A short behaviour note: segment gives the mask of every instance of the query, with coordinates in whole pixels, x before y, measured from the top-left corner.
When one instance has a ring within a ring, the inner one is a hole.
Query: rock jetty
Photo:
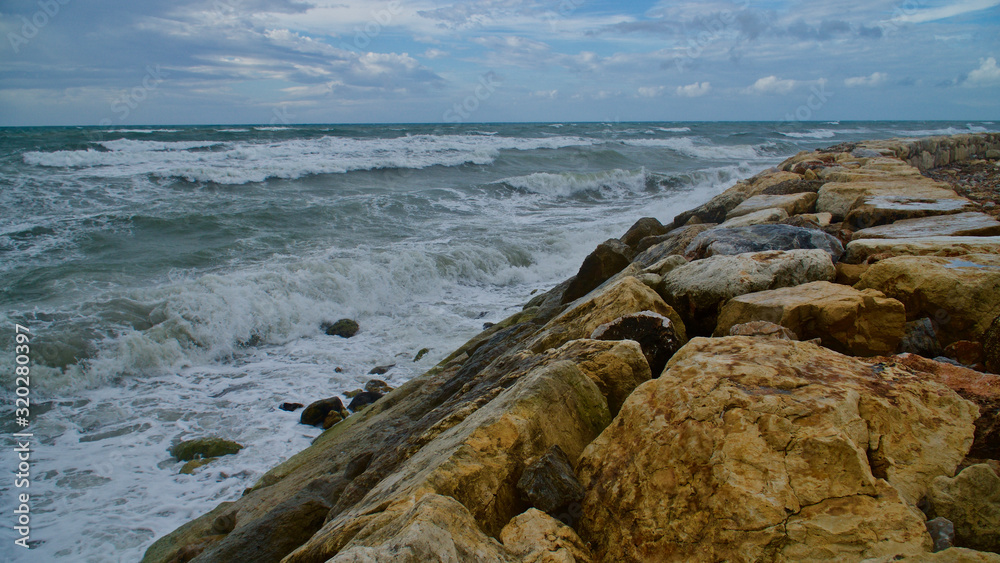
[[[161,537],[147,550],[143,563],[274,562],[291,563],[408,562],[932,561],[1000,563],[1000,375],[996,374],[1000,308],[1000,224],[991,190],[956,190],[939,169],[967,165],[1000,174],[1000,133],[865,142],[798,154],[675,218],[642,218],[622,238],[602,242],[573,278],[528,302],[522,311],[479,334],[432,369],[350,415],[337,404],[338,419],[307,448],[265,474],[243,495]]]

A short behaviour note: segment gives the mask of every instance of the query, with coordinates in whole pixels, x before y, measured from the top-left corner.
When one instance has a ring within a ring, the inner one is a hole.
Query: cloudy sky
[[[814,119],[1000,119],[1000,0],[735,0],[731,1],[479,0],[1,0],[0,5],[0,125],[298,123],[490,121],[779,120],[792,116]]]

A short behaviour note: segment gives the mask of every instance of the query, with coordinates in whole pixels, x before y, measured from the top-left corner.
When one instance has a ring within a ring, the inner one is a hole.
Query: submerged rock
[[[321,327],[327,335],[334,336],[338,336],[344,338],[350,338],[357,334],[360,328],[360,327],[356,320],[346,319],[341,319],[332,324],[325,324]]]
[[[375,402],[381,398],[384,395],[376,392],[364,391],[353,397],[347,408],[352,412],[356,412],[361,409]]]
[[[329,397],[312,403],[305,408],[300,416],[300,423],[308,425],[317,426],[322,425],[331,412],[337,414],[343,418],[347,418],[348,413],[339,397]]]
[[[729,255],[778,250],[786,251],[791,250],[818,249],[828,253],[836,263],[843,253],[843,245],[834,237],[821,231],[779,224],[770,224],[731,228],[717,228],[703,233],[694,238],[685,250],[685,257],[692,261],[718,255]]]
[[[207,437],[180,442],[169,449],[169,451],[172,456],[181,461],[188,461],[201,458],[211,458],[238,453],[244,446],[235,442],[217,437]]]

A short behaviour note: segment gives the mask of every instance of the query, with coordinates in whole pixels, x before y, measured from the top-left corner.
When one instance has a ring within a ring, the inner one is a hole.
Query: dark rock
[[[373,403],[384,396],[380,393],[366,391],[361,393],[360,393],[353,398],[347,408],[354,413],[368,405]]]
[[[258,518],[238,527],[221,540],[211,545],[190,562],[195,563],[211,563],[225,561],[236,561],[247,563],[277,562],[305,542],[322,527],[327,515],[342,493],[347,481],[338,477],[316,479],[290,498],[274,507]]]
[[[356,396],[364,391],[363,389],[356,389],[354,390],[348,391],[343,393],[344,396],[349,399],[353,399]]]
[[[571,526],[576,525],[572,515],[581,512],[573,509],[573,505],[578,504],[583,500],[585,492],[578,480],[567,456],[558,445],[554,445],[537,460],[526,467],[517,484],[517,489],[522,492],[532,505]]]
[[[417,362],[423,358],[430,350],[429,348],[421,348],[423,349],[419,350],[415,357],[414,356],[413,362]]]
[[[352,480],[363,473],[369,466],[373,457],[373,452],[363,452],[350,460],[347,464],[344,470],[344,478],[348,480]]]
[[[634,262],[639,263],[644,267],[648,267],[671,255],[683,255],[685,249],[695,237],[717,226],[715,223],[692,225],[678,228],[665,235],[658,237],[648,237],[642,240],[636,248],[640,253],[635,257]]]
[[[646,217],[638,220],[621,238],[621,242],[627,246],[635,248],[640,241],[645,238],[659,236],[666,234],[670,229],[662,225],[657,219],[650,217]]]
[[[650,311],[645,311],[621,317],[609,323],[603,324],[593,331],[591,338],[597,340],[632,340],[638,343],[649,365],[653,378],[658,377],[671,357],[679,350],[682,344],[671,321],[666,317]]]
[[[710,201],[695,209],[683,212],[675,217],[672,224],[676,228],[688,225],[710,223],[722,223],[726,218],[727,213],[751,196],[749,184],[741,183],[714,197]]]
[[[169,452],[174,457],[181,461],[189,461],[195,459],[217,457],[224,455],[235,454],[242,450],[243,446],[235,442],[216,437],[208,437],[191,440],[181,442],[170,448]]]
[[[910,353],[919,355],[928,358],[933,358],[942,355],[944,352],[941,346],[932,322],[928,317],[922,318],[906,323],[905,334],[898,347],[898,353]]]
[[[300,423],[315,426],[319,426],[324,422],[331,411],[338,413],[344,418],[348,416],[340,397],[332,397],[314,402],[307,406],[300,417]]]
[[[955,534],[954,524],[949,520],[943,517],[937,517],[925,523],[926,528],[933,541],[933,552],[938,552],[954,546]]]
[[[353,320],[344,318],[346,319],[341,319],[332,324],[325,324],[321,327],[327,335],[334,336],[339,336],[345,338],[353,337],[359,330],[359,324]]]
[[[395,367],[395,364],[389,364],[391,365],[377,366],[369,371],[369,375],[381,375],[387,373],[391,368]]]
[[[293,412],[299,409],[304,407],[304,405],[300,403],[293,403],[285,402],[280,405],[279,408],[284,411]]]
[[[992,321],[990,327],[984,332],[983,341],[984,356],[986,369],[994,373],[1000,374],[1000,315]]]
[[[625,268],[630,264],[633,251],[617,239],[609,239],[600,245],[585,259],[578,272],[563,295],[562,300],[564,305],[582,297]]]
[[[983,347],[981,343],[971,341],[961,340],[949,344],[944,350],[944,355],[953,359],[966,366],[977,366],[982,364],[984,355],[983,352]]]
[[[384,381],[377,379],[372,379],[365,384],[364,391],[368,392],[377,393],[381,395],[385,395],[394,389]]]
[[[334,373],[343,373],[343,368],[341,367],[336,367],[334,371],[336,372]]]
[[[774,224],[765,224],[731,228],[716,228],[698,235],[685,250],[685,257],[692,261],[716,255],[734,255],[747,253],[777,250],[820,249],[830,254],[834,262],[838,261],[844,251],[843,243],[824,232],[786,225]]]
[[[492,327],[495,326],[495,323],[489,322],[485,322],[487,323],[484,323],[482,328],[483,330],[487,330]]]
[[[322,426],[324,430],[328,429],[332,427],[338,423],[344,420],[345,417],[340,413],[336,411],[331,410],[327,415],[323,421]]]
[[[812,193],[817,193],[823,184],[823,181],[800,179],[798,180],[788,180],[769,186],[760,192],[760,195],[788,195],[807,192]]]

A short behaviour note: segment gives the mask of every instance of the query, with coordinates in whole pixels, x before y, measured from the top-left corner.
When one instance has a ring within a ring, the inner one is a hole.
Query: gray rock
[[[348,408],[351,412],[355,412],[375,402],[383,396],[383,394],[369,391],[363,391],[352,398],[351,402],[349,403]]]
[[[619,340],[632,340],[638,343],[649,365],[653,378],[658,377],[671,357],[680,349],[682,343],[675,330],[671,321],[666,317],[650,311],[645,311],[625,316],[601,325],[591,334],[591,339],[608,341]]]
[[[685,250],[685,257],[692,261],[718,255],[734,255],[755,252],[778,250],[786,251],[791,250],[820,249],[829,254],[835,263],[845,251],[840,241],[825,232],[787,225],[772,224],[730,228],[718,228],[707,231],[694,238]]]
[[[578,480],[567,456],[558,445],[553,445],[537,460],[526,467],[517,484],[517,489],[522,492],[532,505],[571,526],[575,525],[574,521],[565,521],[573,514],[580,514],[579,510],[572,510],[571,505],[580,503],[586,494]]]
[[[926,521],[925,525],[934,545],[933,552],[941,551],[953,547],[955,539],[955,528],[953,523],[948,519],[940,517]]]
[[[913,321],[906,323],[905,334],[899,345],[898,353],[913,353],[928,358],[940,357],[944,352],[932,322],[927,316]]]
[[[582,297],[628,266],[634,253],[631,249],[617,239],[610,239],[599,245],[585,260],[563,295],[562,303],[566,304]]]

